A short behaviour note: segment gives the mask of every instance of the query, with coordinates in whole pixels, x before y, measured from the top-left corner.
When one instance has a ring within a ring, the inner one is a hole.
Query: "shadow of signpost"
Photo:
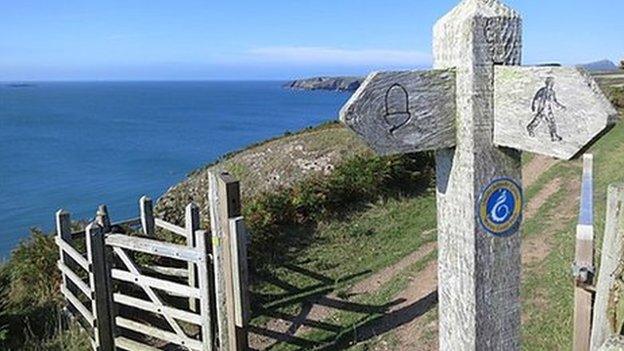
[[[252,294],[253,304],[253,315],[265,321],[270,320],[279,322],[250,326],[250,332],[256,336],[251,338],[252,350],[269,350],[282,343],[290,344],[301,350],[339,350],[358,342],[364,341],[406,324],[430,310],[437,304],[437,292],[433,292],[413,304],[394,310],[393,307],[405,303],[405,299],[397,299],[380,305],[359,303],[338,297],[335,291],[358,278],[372,273],[368,270],[336,279],[327,277],[299,266],[286,265],[282,267],[312,279],[315,282],[302,288],[292,285],[273,275],[264,275],[258,278],[283,290],[281,294]],[[327,316],[342,312],[354,313],[361,317],[356,322],[345,325],[336,324]],[[323,337],[313,339],[307,336],[312,332],[323,332]],[[320,308],[330,315],[321,313],[321,319],[319,315]]]

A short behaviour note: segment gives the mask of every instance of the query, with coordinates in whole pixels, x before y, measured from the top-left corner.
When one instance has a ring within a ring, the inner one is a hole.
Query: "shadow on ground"
[[[282,267],[314,279],[316,283],[300,289],[274,276],[264,275],[261,279],[284,290],[284,293],[271,295],[252,294],[254,317],[266,317],[272,320],[279,320],[281,323],[269,323],[262,326],[254,325],[250,326],[250,332],[260,337],[262,345],[252,345],[251,350],[272,350],[278,345],[290,344],[290,349],[305,350],[343,350],[357,343],[369,340],[411,322],[436,306],[438,301],[437,290],[431,293],[413,304],[397,310],[391,308],[406,301],[402,299],[397,299],[382,305],[371,305],[348,301],[348,297],[337,297],[336,290],[362,276],[370,274],[370,271],[364,271],[337,279],[333,279],[294,265],[286,265]],[[314,307],[320,307],[332,310],[332,315],[343,311],[355,313],[362,316],[356,322],[348,325],[339,325],[332,321],[328,323],[329,318],[314,320],[310,315]],[[330,335],[320,340],[313,340],[305,335],[321,330]],[[283,312],[299,305],[295,313]],[[301,333],[302,328],[307,332]]]

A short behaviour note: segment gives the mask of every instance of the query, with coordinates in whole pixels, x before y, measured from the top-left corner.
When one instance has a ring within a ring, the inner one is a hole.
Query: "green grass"
[[[395,303],[400,303],[400,301],[393,301],[393,297],[406,288],[410,281],[410,277],[420,271],[430,262],[436,259],[435,253],[431,253],[398,273],[377,291],[363,294],[349,298],[347,304],[356,304],[360,309],[356,311],[347,309],[341,310],[339,309],[326,321],[338,327],[339,331],[329,331],[317,329],[305,335],[305,339],[310,340],[311,344],[310,348],[315,347],[321,349],[345,349],[353,345],[353,350],[366,350],[368,346],[376,343],[381,340],[370,339],[372,340],[355,346],[357,341],[355,331],[359,329],[377,325],[379,320],[386,315],[386,311]],[[283,351],[300,349],[300,345],[295,345],[288,343],[281,343],[272,349]],[[383,339],[387,344],[393,344],[393,336]]]
[[[422,196],[407,198],[393,198],[373,203],[365,210],[351,214],[348,218],[336,219],[320,222],[315,229],[315,241],[286,265],[271,267],[264,275],[261,282],[255,285],[254,294],[259,305],[256,310],[274,309],[293,315],[300,312],[303,303],[336,290],[349,286],[371,274],[396,262],[422,245],[435,239],[435,195],[430,192]],[[253,323],[259,325],[266,321],[262,314]],[[287,283],[291,289],[285,289],[282,283]],[[301,273],[306,271],[314,274]],[[414,213],[421,214],[414,217]]]
[[[574,255],[576,218],[563,224],[554,236],[552,251],[538,267],[532,267],[525,277],[523,288],[523,298],[526,302],[523,306],[523,313],[531,316],[523,327],[523,349],[528,350],[569,350],[572,346],[573,285],[570,273],[570,268]],[[596,248],[600,249],[604,227],[606,193],[609,183],[624,182],[624,125],[619,124],[587,151],[593,153],[595,158],[594,174],[595,180],[595,231],[597,238]],[[525,224],[525,235],[538,235],[540,229],[552,227],[554,219],[553,209],[565,196],[568,189],[561,189],[543,208],[544,216],[537,216],[532,220]],[[580,178],[582,170],[579,161],[570,163],[560,163],[539,180],[542,185],[557,176],[563,179]],[[536,191],[541,184],[535,184]]]

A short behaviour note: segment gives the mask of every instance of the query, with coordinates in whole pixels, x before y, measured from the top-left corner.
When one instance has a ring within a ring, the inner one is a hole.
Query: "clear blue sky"
[[[75,0],[0,0],[0,80],[77,80],[256,79],[280,79],[325,74],[362,74],[375,69],[387,69],[428,67],[431,62],[431,29],[434,22],[456,4],[457,0],[116,0],[95,1]],[[524,63],[557,62],[575,64],[607,58],[615,61],[624,58],[624,0],[506,0],[505,2],[521,12],[524,18]]]

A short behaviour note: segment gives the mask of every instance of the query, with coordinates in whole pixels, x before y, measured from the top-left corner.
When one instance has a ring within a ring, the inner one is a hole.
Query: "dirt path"
[[[400,346],[400,350],[432,351],[438,349],[437,336],[437,319],[421,317],[437,304],[437,263],[433,261],[411,278],[407,288],[393,297],[392,301],[400,301],[395,305],[390,307],[384,316],[371,325],[358,329],[358,340],[369,340],[390,331],[394,332]],[[564,186],[569,190],[566,197],[553,212],[558,214],[553,222],[543,233],[529,236],[522,244],[522,259],[524,264],[532,265],[540,262],[549,254],[552,247],[551,240],[552,235],[561,230],[561,226],[575,214],[580,185],[579,181],[562,184],[562,179],[556,178],[545,185],[526,205],[525,219],[529,220],[539,214],[540,208]],[[264,350],[282,338],[292,337],[297,338],[329,318],[340,309],[341,303],[350,303],[333,293],[308,304],[299,315],[291,319],[273,319],[265,326],[276,334],[272,336],[252,334],[250,341],[253,348],[257,350]],[[350,296],[376,292],[402,271],[435,250],[435,243],[429,243],[392,266],[386,268],[355,285],[346,293]],[[536,156],[523,168],[523,180],[525,188],[534,184],[538,178],[558,162],[550,157]],[[374,349],[380,351],[389,350],[386,344],[379,344]]]
[[[578,211],[578,204],[580,193],[580,179],[575,179],[565,183],[566,195],[564,199],[560,202],[553,212],[554,213],[553,220],[549,221],[549,226],[543,229],[542,233],[524,233],[528,238],[523,240],[522,255],[522,261],[525,268],[541,261],[550,253],[552,247],[551,238],[558,232],[562,230],[565,225],[577,215]],[[547,193],[552,192],[549,196],[554,194],[557,190],[552,189],[555,184],[559,187],[561,182],[557,177],[544,187],[533,200],[538,201],[545,201],[549,198],[543,199],[538,197],[542,192]]]
[[[576,206],[580,189],[580,182],[575,181],[565,184],[568,194],[553,212],[558,213],[552,225],[543,232],[537,235],[532,235],[522,243],[522,264],[529,265],[539,263],[549,254],[552,248],[551,241],[552,235],[561,230],[564,223],[575,215]],[[437,330],[437,320],[424,318],[419,316],[410,322],[398,327],[394,331],[401,350],[433,351],[438,349]],[[394,298],[407,298],[401,305],[408,305],[414,303],[431,293],[435,293],[437,286],[437,270],[434,262],[412,280],[409,287]],[[529,220],[539,213],[540,208],[555,194],[562,188],[562,179],[555,178],[544,186],[527,204],[525,215],[525,220]],[[535,156],[532,161],[527,164],[523,170],[523,175],[525,187],[532,186],[539,177],[556,164],[556,160],[547,157]],[[386,345],[381,344],[374,349],[378,351],[387,351]]]
[[[269,321],[263,328],[263,332],[252,332],[249,339],[251,347],[255,350],[263,350],[269,348],[278,341],[287,341],[312,330],[315,327],[350,303],[347,299],[341,298],[336,293],[332,293],[304,304],[303,309],[298,315],[291,318],[275,318]],[[435,250],[436,243],[432,242],[423,245],[417,250],[395,264],[384,269],[359,282],[346,292],[348,297],[369,293],[374,293],[380,289],[400,272],[424,258]],[[428,231],[421,234],[428,237],[434,231]]]
[[[539,178],[543,174],[547,171],[558,162],[556,159],[547,156],[535,155],[530,162],[524,165],[522,172],[523,180],[523,185],[525,189],[529,187],[535,183]]]
[[[522,244],[522,256],[523,268],[525,272],[537,266],[551,253],[553,236],[562,230],[566,224],[576,216],[580,191],[580,181],[575,179],[564,183],[559,178],[555,178],[543,187],[531,200],[527,205],[526,219],[529,220],[539,213],[539,210],[551,196],[558,192],[563,186],[568,190],[565,197],[554,210],[548,212],[554,215],[548,226],[539,233],[532,233]],[[411,322],[399,327],[394,331],[399,343],[401,350],[433,351],[438,349],[437,336],[437,320],[429,320],[422,318],[416,318]],[[436,285],[431,279],[427,280],[427,276],[436,274],[435,268],[430,271],[424,270],[424,275],[413,280],[411,284],[418,284],[418,286],[410,286],[416,293],[424,290],[435,291]],[[540,305],[545,302],[536,294],[528,303]],[[375,350],[380,351],[386,350],[382,345]],[[522,320],[526,320],[529,316],[523,315]],[[425,286],[425,281],[429,281],[431,285]],[[422,297],[422,293],[416,294]]]

